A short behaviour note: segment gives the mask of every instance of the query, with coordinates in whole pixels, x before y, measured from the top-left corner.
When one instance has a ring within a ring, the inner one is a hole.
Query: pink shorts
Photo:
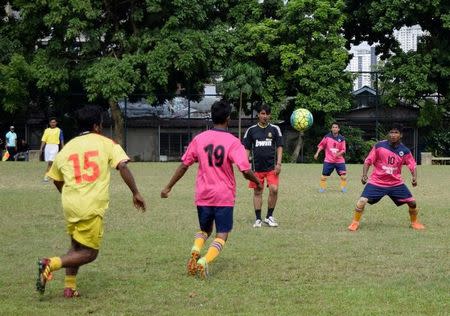
[[[272,185],[278,186],[279,182],[279,177],[275,172],[275,170],[270,170],[272,171],[262,172],[255,172],[255,176],[259,179],[260,183],[264,186],[265,178],[267,182],[267,186]],[[257,187],[255,183],[251,181],[249,183],[249,188],[253,188],[253,189]]]

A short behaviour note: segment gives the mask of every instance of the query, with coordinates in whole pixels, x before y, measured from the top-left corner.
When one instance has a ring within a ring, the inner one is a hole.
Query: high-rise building
[[[398,30],[394,30],[393,34],[397,41],[399,42],[400,46],[405,53],[412,50],[415,51],[417,50],[417,45],[420,38],[425,33],[422,29],[420,25],[413,25],[415,26],[408,27],[404,26]]]
[[[375,54],[375,45],[370,46],[366,41],[356,46],[351,46],[350,53],[354,55],[346,69],[346,70],[352,72],[357,76],[354,82],[353,87],[354,90],[358,90],[364,86],[372,87],[372,89],[374,85],[373,78],[373,74],[369,73],[375,70],[377,63],[377,57]]]

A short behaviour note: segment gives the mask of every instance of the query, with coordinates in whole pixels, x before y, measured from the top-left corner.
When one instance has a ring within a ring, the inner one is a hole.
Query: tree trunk
[[[291,160],[292,163],[296,163],[298,161],[298,157],[300,153],[300,152],[303,147],[304,142],[303,141],[303,137],[304,133],[303,132],[299,132],[298,137],[295,148],[292,155]]]
[[[114,123],[114,127],[113,138],[116,142],[122,146],[124,146],[123,139],[124,141],[124,121],[121,109],[116,101],[111,100],[110,99],[109,104],[111,111],[111,115]]]
[[[242,90],[240,93],[240,97],[238,113],[238,134],[240,140],[241,138],[241,119],[242,103]]]

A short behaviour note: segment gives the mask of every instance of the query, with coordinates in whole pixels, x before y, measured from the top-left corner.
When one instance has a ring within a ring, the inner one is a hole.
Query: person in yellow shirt
[[[139,192],[132,174],[127,165],[129,158],[120,145],[101,135],[102,127],[101,109],[97,106],[90,105],[80,109],[77,113],[81,134],[73,139],[58,153],[50,170],[46,175],[54,180],[55,185],[61,194],[63,210],[67,225],[67,230],[71,240],[71,247],[65,255],[58,257],[43,258],[38,261],[38,276],[36,284],[37,291],[44,294],[47,281],[52,280],[52,272],[65,267],[66,273],[64,287],[64,296],[70,298],[79,296],[76,286],[76,278],[79,267],[95,260],[98,254],[103,234],[103,218],[109,202],[110,167],[118,170],[123,180],[132,192],[134,206],[144,212],[146,208],[145,201]]]
[[[40,152],[42,153],[44,150],[44,159],[47,163],[47,167],[46,172],[47,173],[50,169],[58,151],[64,147],[64,138],[62,130],[57,126],[57,122],[56,118],[49,118],[49,128],[46,128],[43,134],[41,141]],[[48,178],[45,174],[43,182],[48,182]]]

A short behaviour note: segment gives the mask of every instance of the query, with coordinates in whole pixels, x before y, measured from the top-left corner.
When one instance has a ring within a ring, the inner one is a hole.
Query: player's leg
[[[208,273],[208,265],[212,262],[218,257],[222,250],[228,237],[229,233],[232,229],[233,223],[233,207],[215,207],[215,213],[216,235],[209,248],[207,252],[204,257],[200,258],[197,262],[197,271],[198,275],[202,278],[207,277]]]
[[[274,211],[276,206],[278,196],[278,192],[279,176],[273,171],[272,171],[267,174],[267,181],[269,189],[268,204],[268,211],[265,219],[264,220],[265,223],[271,227],[276,227],[279,225],[278,224],[273,216]]]
[[[79,267],[95,260],[98,254],[98,250],[84,246],[72,239],[72,245],[67,254],[60,257],[53,257],[40,259],[38,263],[39,267],[39,275],[36,287],[39,292],[44,293],[46,283],[52,279],[52,272],[56,271],[62,268],[66,268],[65,289],[68,285],[74,291],[76,291],[76,275]],[[69,279],[66,275],[70,275]],[[75,297],[79,295],[71,295]],[[66,291],[64,293],[66,297]]]
[[[329,162],[325,162],[323,163],[323,167],[322,174],[320,180],[320,187],[319,192],[322,193],[326,191],[327,185],[327,177],[330,176],[330,175],[334,169],[334,164],[328,163]]]
[[[359,227],[361,218],[366,204],[367,204],[368,200],[366,197],[361,196],[358,200],[355,207],[354,214],[352,222],[349,226],[348,229],[351,231],[356,231]]]
[[[418,211],[417,206],[415,201],[412,201],[407,203],[409,208],[409,212],[411,224],[411,228],[412,228],[416,230],[421,230],[425,229],[425,226],[421,223],[419,222],[418,217]]]
[[[66,273],[64,283],[64,296],[67,298],[78,297],[79,293],[77,290],[76,277],[80,266],[89,263],[93,261],[97,258],[98,253],[98,249],[93,249],[82,245],[76,241],[72,239],[72,246],[66,255],[61,257],[62,266],[65,267]]]
[[[255,222],[253,225],[254,228],[260,228],[262,223],[261,212],[262,207],[262,203],[263,189],[258,189],[255,183],[250,181],[249,184],[249,188],[253,188],[253,201],[255,216]],[[255,176],[259,179],[263,186],[264,186],[264,175],[261,173],[255,172]]]
[[[360,198],[358,200],[355,207],[354,214],[352,222],[348,227],[349,231],[355,231],[359,229],[361,218],[365,208],[366,204],[374,204],[378,202],[386,193],[385,189],[381,187],[376,186],[369,183],[365,186]]]
[[[343,163],[338,163],[340,164],[336,164],[336,171],[338,174],[340,178],[340,188],[343,193],[347,192],[347,178],[346,165]]]
[[[43,181],[46,182],[48,182],[47,172],[49,171],[55,158],[57,153],[58,153],[59,145],[55,144],[46,144],[44,150],[44,159],[47,163],[46,171],[44,177]]]
[[[39,292],[44,293],[46,282],[52,279],[52,272],[64,268],[68,268],[77,269],[82,265],[86,264],[95,260],[98,254],[103,234],[103,222],[100,215],[88,220],[75,223],[68,223],[67,226],[68,232],[71,237],[71,247],[67,253],[61,257],[43,258],[38,261],[39,273],[36,288]],[[69,270],[69,276],[77,274],[70,274],[75,270]]]
[[[406,185],[402,184],[403,185],[396,186],[392,188],[389,195],[396,205],[398,206],[402,205],[406,203],[408,205],[411,224],[410,224],[412,228],[418,230],[422,230],[426,227],[418,221],[418,211],[415,199],[414,198]]]
[[[197,206],[198,217],[200,229],[195,235],[194,241],[193,245],[191,249],[191,253],[187,263],[187,271],[189,275],[195,276],[197,271],[197,262],[200,257],[201,251],[206,241],[212,232],[214,220],[214,211],[212,207],[204,206]]]

